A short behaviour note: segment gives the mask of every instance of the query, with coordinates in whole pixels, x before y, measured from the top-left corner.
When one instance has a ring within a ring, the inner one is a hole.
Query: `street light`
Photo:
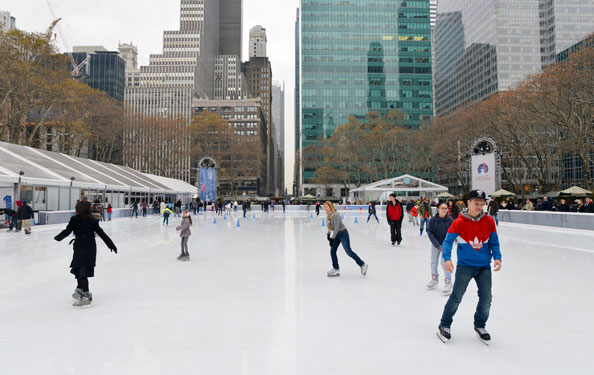
[[[15,201],[18,200],[20,200],[20,190],[21,180],[22,176],[26,173],[23,171],[19,171],[19,178],[16,191],[15,194]]]
[[[71,177],[70,180],[71,180],[69,190],[69,210],[73,209],[71,208],[72,200],[72,195],[71,197],[73,183],[75,179],[75,177]]]

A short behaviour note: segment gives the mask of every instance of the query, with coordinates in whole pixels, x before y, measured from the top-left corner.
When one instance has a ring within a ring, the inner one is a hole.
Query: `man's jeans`
[[[428,227],[428,224],[429,218],[421,218],[420,221],[420,231],[423,232],[424,228]]]
[[[464,295],[470,280],[475,279],[478,289],[478,295],[479,299],[474,317],[474,326],[477,328],[484,328],[488,319],[492,298],[491,290],[492,284],[491,268],[482,268],[462,266],[458,265],[456,271],[452,294],[450,296],[445,306],[440,325],[448,328],[452,325],[453,318]]]
[[[495,221],[497,226],[498,226],[499,222],[498,223],[498,218],[497,214],[493,215],[492,216]]]
[[[357,254],[353,252],[350,246],[350,240],[348,231],[344,230],[343,232],[338,233],[332,244],[331,249],[331,253],[332,265],[334,269],[339,269],[337,254],[337,250],[341,242],[345,251],[348,256],[355,260],[355,261],[359,266],[363,266],[364,262],[359,258]]]
[[[435,246],[431,245],[431,270],[432,276],[438,277],[436,276],[440,275],[438,273],[438,263],[440,263],[444,271],[445,279],[447,280],[451,280],[451,273],[446,271],[445,269],[443,257],[441,251],[437,248]]]

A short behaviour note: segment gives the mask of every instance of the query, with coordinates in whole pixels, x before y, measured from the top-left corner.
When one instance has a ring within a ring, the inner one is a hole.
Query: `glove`
[[[330,236],[329,232],[327,235],[327,240],[329,241],[329,245],[332,246],[334,241]]]
[[[117,249],[115,246],[114,248],[110,248],[110,250],[116,254],[117,254]]]

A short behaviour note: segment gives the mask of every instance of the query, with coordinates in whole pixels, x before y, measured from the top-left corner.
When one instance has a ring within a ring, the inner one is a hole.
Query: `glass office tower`
[[[336,127],[347,122],[350,115],[364,120],[368,112],[387,113],[391,110],[401,110],[405,115],[405,125],[417,128],[422,122],[431,119],[433,112],[432,101],[430,0],[408,1],[384,0],[301,0],[301,131],[302,149],[332,135]],[[302,179],[305,183],[312,175],[312,171],[303,171]]]

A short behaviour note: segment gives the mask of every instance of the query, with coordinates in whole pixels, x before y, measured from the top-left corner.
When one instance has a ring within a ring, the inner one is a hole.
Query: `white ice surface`
[[[328,279],[325,272],[332,267],[321,216],[312,221],[306,213],[283,216],[278,210],[273,216],[257,212],[257,221],[241,219],[241,228],[236,228],[236,218],[212,224],[212,215],[196,217],[189,243],[191,262],[178,262],[179,238],[174,228],[180,219],[171,219],[170,227],[162,227],[158,217],[116,220],[101,224],[120,249],[117,255],[110,253],[99,239],[96,277],[89,280],[94,299],[90,309],[76,310],[71,307],[75,282],[68,269],[72,251],[67,239],[58,244],[52,239],[65,225],[34,227],[32,235],[0,232],[0,375],[32,374],[55,375],[76,374],[222,374],[281,375],[290,374],[594,374],[594,231],[584,231],[504,224],[499,227],[503,254],[503,271],[494,274],[492,310],[487,327],[494,339],[489,347],[479,342],[472,329],[472,318],[477,300],[475,284],[471,283],[452,325],[453,340],[445,345],[434,334],[446,300],[438,290],[426,291],[425,284],[430,280],[429,240],[406,222],[403,228],[404,238],[402,247],[391,247],[385,218],[381,224],[345,217],[353,248],[369,266],[368,276],[364,279],[355,263],[339,249],[342,276]]]

